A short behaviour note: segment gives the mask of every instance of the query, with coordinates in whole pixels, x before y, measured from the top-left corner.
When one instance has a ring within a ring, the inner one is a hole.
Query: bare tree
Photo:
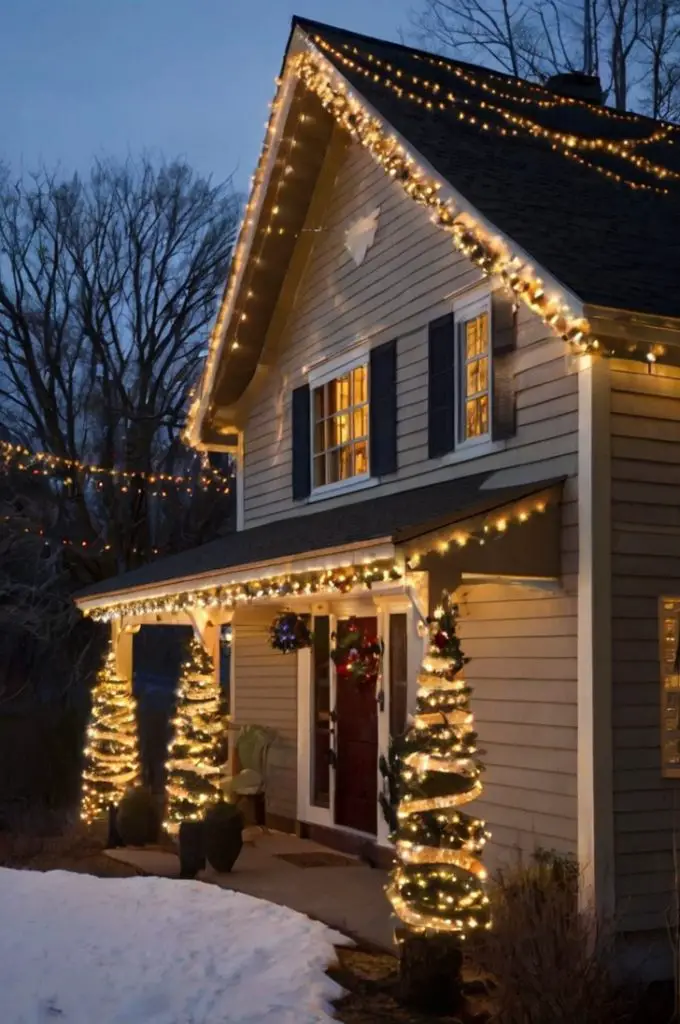
[[[62,180],[46,171],[15,182],[6,171],[0,175],[0,410],[13,438],[62,458],[137,473],[121,486],[122,477],[95,476],[67,468],[51,484],[48,530],[90,542],[90,548],[110,551],[119,570],[143,560],[153,548],[171,549],[201,540],[206,527],[215,521],[217,487],[201,488],[201,464],[178,442],[189,387],[194,380],[227,271],[240,207],[229,182],[217,185],[197,175],[182,161],[156,166],[147,158],[137,162],[96,161],[89,179]],[[143,477],[150,472],[193,474],[195,486],[155,485]],[[223,498],[218,519],[226,519]]]
[[[576,71],[600,75],[606,100],[619,109],[635,108],[656,117],[671,117],[677,112],[680,95],[680,0],[490,0],[423,0],[410,18],[418,40],[467,59],[486,61],[507,73],[540,81],[555,73]]]

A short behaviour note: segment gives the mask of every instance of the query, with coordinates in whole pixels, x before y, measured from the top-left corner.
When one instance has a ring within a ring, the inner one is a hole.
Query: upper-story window
[[[312,404],[313,426],[313,489],[369,477],[369,413],[368,362],[362,362],[313,387]]]
[[[457,407],[459,411],[457,427],[457,444],[461,445],[489,440],[491,431],[491,362],[490,339],[490,301],[486,298],[480,302],[455,312],[457,338],[456,383],[458,391]]]

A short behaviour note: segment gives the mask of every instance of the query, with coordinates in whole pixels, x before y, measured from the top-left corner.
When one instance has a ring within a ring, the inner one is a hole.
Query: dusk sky
[[[196,169],[219,180],[234,172],[236,187],[244,189],[256,161],[293,13],[370,34],[398,40],[399,28],[406,28],[414,0],[112,0],[23,0],[19,3],[3,3],[0,36],[0,94],[3,98],[3,119],[0,155],[15,171],[30,170],[41,162],[51,167],[57,164],[66,172],[86,171],[93,155],[125,156],[146,150],[166,157],[185,156]]]

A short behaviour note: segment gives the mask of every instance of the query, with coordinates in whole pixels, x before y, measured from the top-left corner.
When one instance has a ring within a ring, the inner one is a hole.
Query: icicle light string
[[[203,466],[197,481],[190,476],[149,471],[127,470],[102,466],[98,464],[65,457],[42,451],[32,451],[24,446],[0,440],[0,461],[13,468],[37,476],[59,475],[67,484],[74,481],[69,477],[63,478],[63,473],[83,474],[94,477],[108,477],[124,492],[143,485],[154,486],[153,496],[163,498],[172,496],[165,488],[181,488],[192,494],[197,489],[216,488],[224,493],[229,493],[231,479],[212,466]],[[95,481],[100,489],[105,485],[102,479]]]
[[[344,593],[357,588],[371,588],[372,584],[401,580],[405,570],[401,563],[380,560],[360,566],[349,566],[268,577],[257,577],[242,582],[189,590],[171,595],[122,601],[115,600],[84,612],[94,620],[106,622],[125,617],[171,613],[179,613],[197,608],[234,607],[239,604],[265,598],[282,597],[299,597],[320,593]],[[513,526],[524,525],[536,514],[545,513],[548,503],[546,498],[523,502],[501,514],[490,515],[478,529],[455,528],[447,537],[426,541],[430,546],[425,549],[411,552],[406,556],[406,570],[416,570],[424,554],[435,551],[444,556],[453,547],[463,548],[467,543],[476,542],[482,544],[494,537],[501,537]]]
[[[629,138],[617,140],[600,137],[593,138],[550,129],[531,119],[487,101],[458,96],[440,85],[420,76],[407,74],[369,53],[364,54],[355,47],[350,49],[353,54],[369,62],[369,68],[344,55],[317,36],[315,41],[326,51],[351,70],[392,91],[400,98],[419,104],[428,110],[452,111],[459,119],[485,132],[492,131],[501,136],[518,136],[520,132],[545,139],[565,156],[578,162],[617,182],[636,190],[653,191],[666,196],[669,192],[667,188],[629,179],[617,172],[597,164],[579,155],[575,150],[598,151],[629,161],[639,171],[662,180],[680,180],[680,173],[657,164],[632,150],[635,146],[668,140],[671,127],[661,126],[644,139]],[[514,127],[506,128],[486,119],[489,112],[497,115]],[[406,82],[432,93],[432,99],[410,90]],[[395,79],[387,78],[375,71],[377,67],[384,68],[395,75]],[[482,111],[478,115],[457,108],[461,105]],[[475,80],[460,77],[472,84]]]

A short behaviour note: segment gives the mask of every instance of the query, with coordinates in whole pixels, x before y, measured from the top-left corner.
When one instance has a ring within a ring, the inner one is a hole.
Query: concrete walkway
[[[243,850],[231,874],[218,874],[209,868],[197,876],[201,880],[284,905],[322,921],[354,937],[393,951],[392,926],[384,890],[388,874],[352,858],[352,866],[302,867],[280,858],[282,854],[336,853],[316,843],[290,835],[274,832],[263,833],[247,830]],[[157,848],[126,848],[105,851],[109,857],[131,864],[146,874],[175,878],[179,877],[179,859],[174,853]]]

